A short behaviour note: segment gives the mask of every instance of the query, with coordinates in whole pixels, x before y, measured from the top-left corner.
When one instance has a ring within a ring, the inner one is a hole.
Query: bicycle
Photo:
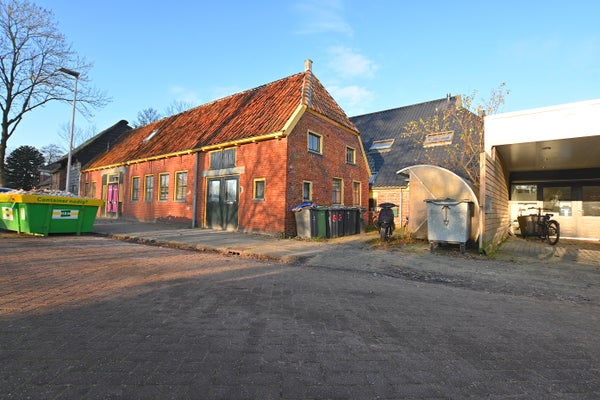
[[[521,235],[524,237],[531,236],[537,236],[542,240],[546,240],[552,247],[558,243],[560,236],[560,224],[555,220],[550,219],[555,215],[551,213],[546,213],[542,214],[542,209],[537,207],[537,215],[535,214],[524,216],[519,216],[518,220],[521,231]],[[536,209],[532,207],[528,209]]]

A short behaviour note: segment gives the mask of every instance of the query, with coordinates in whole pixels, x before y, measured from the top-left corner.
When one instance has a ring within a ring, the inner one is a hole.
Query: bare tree
[[[0,109],[1,113],[0,164],[0,186],[5,183],[5,158],[8,141],[26,114],[53,101],[72,102],[74,85],[73,77],[60,72],[59,68],[66,68],[78,72],[80,85],[78,90],[77,103],[80,112],[89,117],[93,108],[104,106],[109,100],[104,94],[85,84],[89,81],[88,73],[92,65],[79,57],[67,42],[65,38],[57,29],[57,25],[51,12],[35,5],[27,0],[0,0]]]
[[[93,137],[97,134],[96,125],[92,124],[83,129],[81,126],[75,126],[73,134],[73,148],[77,147]],[[57,134],[64,143],[67,148],[70,142],[70,131],[71,127],[70,123],[65,123],[60,126],[60,130]]]
[[[46,164],[51,164],[59,159],[66,153],[65,149],[55,144],[51,144],[41,148],[40,151],[44,157]]]
[[[135,128],[149,124],[162,118],[165,116],[169,116],[181,113],[190,109],[195,106],[193,103],[179,100],[175,100],[169,104],[165,110],[164,114],[159,113],[157,110],[151,107],[144,109],[137,114],[137,119],[134,121],[133,126]]]
[[[137,114],[137,119],[133,123],[133,127],[135,128],[146,125],[158,120],[162,117],[156,109],[151,107],[144,109]]]
[[[503,82],[499,87],[492,90],[489,98],[482,101],[476,105],[477,90],[470,95],[460,96],[459,104],[453,104],[439,111],[437,115],[411,122],[405,127],[405,135],[413,136],[421,144],[425,135],[452,131],[455,132],[453,143],[444,147],[445,152],[443,160],[433,160],[431,152],[425,152],[425,157],[467,178],[474,187],[478,189],[480,178],[479,159],[480,153],[484,151],[484,129],[483,116],[497,113],[504,106],[505,98],[510,92]]]
[[[174,115],[188,110],[194,107],[195,106],[193,103],[185,101],[179,100],[174,100],[166,109],[165,114],[168,115]]]

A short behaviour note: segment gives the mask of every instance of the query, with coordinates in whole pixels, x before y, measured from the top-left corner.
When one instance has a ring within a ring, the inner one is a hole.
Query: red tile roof
[[[353,131],[358,130],[310,70],[223,98],[135,129],[128,134],[108,152],[98,157],[87,168],[92,169],[171,154],[204,147],[234,142],[283,131],[285,125],[301,102],[313,111],[326,117]]]

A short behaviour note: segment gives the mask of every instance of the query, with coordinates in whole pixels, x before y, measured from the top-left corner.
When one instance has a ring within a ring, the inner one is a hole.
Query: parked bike
[[[551,213],[546,213],[542,214],[542,209],[537,207],[537,214],[525,216],[519,216],[518,220],[521,231],[521,235],[524,237],[531,236],[535,236],[547,241],[551,245],[555,245],[558,243],[560,236],[560,224],[555,220],[550,219],[555,215]],[[534,206],[527,209],[536,209]]]
[[[376,225],[380,233],[380,237],[382,242],[387,242],[392,235],[395,228],[394,218],[394,214],[392,208],[397,206],[392,203],[387,202],[379,205],[381,209],[378,215]]]

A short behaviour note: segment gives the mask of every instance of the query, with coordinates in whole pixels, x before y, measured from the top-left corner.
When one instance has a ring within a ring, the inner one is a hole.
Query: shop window
[[[537,200],[537,185],[511,185],[511,200],[516,201],[521,201],[532,202]]]
[[[582,206],[583,216],[600,216],[600,186],[582,186],[582,199],[583,201]]]
[[[562,216],[572,216],[571,187],[544,187],[542,191],[543,195],[543,209],[547,211],[558,213]]]

